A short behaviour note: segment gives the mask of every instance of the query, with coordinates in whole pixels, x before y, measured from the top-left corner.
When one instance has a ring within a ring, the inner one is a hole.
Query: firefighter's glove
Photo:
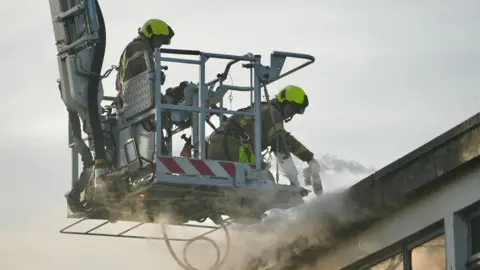
[[[308,161],[309,169],[309,170],[312,176],[314,176],[320,174],[320,165],[316,159],[312,159],[309,163]]]
[[[313,159],[312,160],[308,162],[309,167],[302,170],[303,175],[305,184],[309,186],[312,185],[312,178],[321,179],[320,176],[320,165],[317,160]]]
[[[312,185],[312,181],[311,176],[309,170],[309,168],[304,168],[302,172],[304,179],[305,185],[310,186]]]

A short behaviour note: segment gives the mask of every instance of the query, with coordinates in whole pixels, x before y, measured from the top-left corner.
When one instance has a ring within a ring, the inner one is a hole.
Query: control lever
[[[180,156],[190,158],[192,157],[191,152],[192,148],[193,150],[193,146],[191,143],[191,136],[188,137],[184,134],[182,134],[181,137],[185,142],[185,143],[181,151]]]

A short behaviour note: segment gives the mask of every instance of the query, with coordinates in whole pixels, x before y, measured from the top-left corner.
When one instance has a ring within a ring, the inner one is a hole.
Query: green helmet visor
[[[301,104],[293,102],[288,102],[291,104],[295,107],[297,115],[298,114],[304,114],[306,107],[309,105],[308,96],[305,95],[302,103]]]

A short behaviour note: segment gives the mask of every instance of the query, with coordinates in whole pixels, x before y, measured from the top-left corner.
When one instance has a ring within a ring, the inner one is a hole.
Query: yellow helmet
[[[157,19],[151,19],[147,21],[146,21],[142,27],[139,31],[141,34],[148,38],[153,38],[151,37],[157,36],[166,37],[169,44],[174,35],[174,32],[172,28],[165,22],[161,20]]]
[[[301,88],[297,86],[293,85],[288,85],[279,92],[276,97],[278,102],[283,103],[289,103],[295,105],[298,109],[297,113],[299,114],[303,114],[306,108],[309,104],[308,98],[304,90]]]

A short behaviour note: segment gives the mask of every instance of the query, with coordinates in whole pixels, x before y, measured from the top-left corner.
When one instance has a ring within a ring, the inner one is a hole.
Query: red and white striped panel
[[[234,162],[226,162],[222,161],[206,160],[192,159],[181,157],[157,157],[157,171],[163,173],[172,173],[186,175],[199,175],[215,177],[228,178],[235,178],[236,168]],[[255,168],[255,164],[249,164],[250,168]]]

